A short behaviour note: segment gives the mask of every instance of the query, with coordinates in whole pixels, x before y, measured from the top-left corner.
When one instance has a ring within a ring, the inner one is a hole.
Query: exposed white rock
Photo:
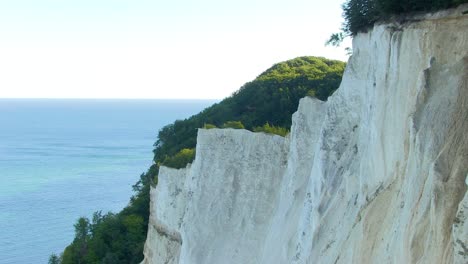
[[[353,51],[339,89],[326,103],[309,98],[301,100],[298,112],[294,115],[291,134],[286,140],[280,137],[237,130],[199,130],[197,156],[192,166],[181,170],[161,169],[157,189],[152,191],[151,216],[145,252],[145,263],[266,263],[467,263],[468,256],[467,191],[468,157],[468,16],[468,4],[457,9],[424,16],[404,25],[397,24],[377,25],[370,32],[354,37]]]
[[[184,223],[181,230],[183,243],[180,263],[259,263],[259,255],[275,209],[286,162],[287,150],[283,137],[232,129],[223,130],[217,129],[199,130],[196,150],[197,156],[190,170],[186,184],[188,188],[188,200]]]
[[[150,199],[151,199],[150,208],[150,215],[147,239],[144,250],[145,256],[143,263],[147,264],[152,263],[161,263],[172,264],[179,263],[180,248],[182,243],[180,229],[186,208],[187,194],[185,184],[187,169],[182,169],[178,170],[165,167],[161,167],[158,180],[158,188],[151,188]]]
[[[468,192],[465,192],[464,200],[459,204],[458,211],[456,217],[454,221],[453,231],[454,253],[455,259],[454,263],[460,264],[464,264],[468,263]],[[468,174],[465,181],[468,186]]]
[[[303,98],[300,103],[298,111],[293,116],[293,122],[290,137],[290,151],[288,157],[288,162],[287,169],[283,178],[277,212],[274,217],[265,243],[264,252],[262,256],[262,261],[256,263],[290,263],[291,256],[295,256],[298,249],[297,247],[296,238],[302,236],[301,230],[298,229],[299,222],[305,199],[310,199],[310,193],[307,193],[307,187],[309,180],[314,158],[317,148],[321,131],[320,127],[325,117],[324,112],[326,112],[326,104],[316,99],[308,98]]]

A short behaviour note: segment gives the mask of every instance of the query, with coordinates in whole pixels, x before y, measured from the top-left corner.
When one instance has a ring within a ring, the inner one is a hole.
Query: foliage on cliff
[[[167,156],[162,163],[164,166],[178,169],[183,168],[194,159],[195,155],[195,150],[193,147],[192,149],[184,148],[177,153],[173,156]]]
[[[347,34],[355,35],[359,32],[364,31],[371,27],[376,21],[384,21],[396,15],[418,12],[427,12],[450,8],[464,3],[468,3],[468,0],[388,0],[348,0],[343,6],[345,22],[343,26],[343,31]],[[340,35],[334,34],[333,36],[337,37]]]
[[[194,159],[197,129],[203,127],[209,128],[222,127],[243,128],[277,134],[284,134],[288,131],[279,127],[291,127],[291,114],[297,110],[299,99],[307,95],[314,95],[320,99],[324,100],[338,88],[345,66],[344,62],[312,57],[302,57],[276,64],[259,76],[254,81],[247,83],[231,96],[193,116],[184,120],[178,120],[160,130],[154,151],[154,163],[133,187],[135,194],[126,208],[117,214],[106,214],[96,213],[91,221],[85,218],[80,218],[75,226],[76,234],[74,241],[65,250],[62,256],[62,264],[75,263],[139,263],[143,258],[143,247],[147,231],[149,212],[149,200],[150,181],[157,185],[157,175],[160,164],[181,169]]]
[[[285,136],[289,133],[289,130],[283,127],[269,125],[271,124],[267,123],[262,126],[254,127],[253,130],[255,132],[261,132],[269,134],[274,134],[279,135],[284,137]]]
[[[241,129],[245,129],[245,127],[242,123],[241,121],[227,121],[227,122],[223,124],[222,128],[226,128]]]

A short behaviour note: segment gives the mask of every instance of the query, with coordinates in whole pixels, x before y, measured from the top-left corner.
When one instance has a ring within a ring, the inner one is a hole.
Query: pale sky
[[[341,6],[343,0],[171,0],[0,0],[0,98],[225,98],[275,63],[304,55],[321,56],[333,59],[347,60],[344,48],[325,47],[324,43],[331,33],[338,32],[343,20]]]

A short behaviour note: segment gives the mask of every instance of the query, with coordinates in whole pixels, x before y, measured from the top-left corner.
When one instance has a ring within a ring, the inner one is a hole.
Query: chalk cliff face
[[[261,248],[269,229],[269,223],[273,216],[281,187],[281,181],[286,164],[287,150],[286,141],[283,137],[249,132],[245,130],[223,129],[199,130],[197,141],[197,157],[194,163],[187,168],[178,170],[162,167],[159,174],[159,185],[151,191],[151,214],[147,241],[145,247],[145,263],[258,263],[260,259],[257,250]]]
[[[180,170],[161,167],[158,186],[151,191],[151,214],[144,263],[410,263],[468,263],[468,179],[468,13],[468,4],[454,10],[424,16],[404,25],[396,24],[377,25],[370,32],[354,37],[353,52],[339,89],[326,103],[310,98],[303,98],[294,116],[290,135],[286,138],[241,130],[199,130],[196,159],[192,165]]]

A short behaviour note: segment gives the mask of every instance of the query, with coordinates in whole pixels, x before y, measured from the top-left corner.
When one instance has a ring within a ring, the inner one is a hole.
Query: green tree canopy
[[[343,26],[343,30],[346,34],[353,35],[366,30],[373,26],[376,21],[384,21],[396,15],[418,12],[430,12],[457,6],[464,3],[468,3],[468,0],[349,0],[343,4],[343,7],[345,22]],[[332,44],[338,35],[334,34],[330,40]]]

